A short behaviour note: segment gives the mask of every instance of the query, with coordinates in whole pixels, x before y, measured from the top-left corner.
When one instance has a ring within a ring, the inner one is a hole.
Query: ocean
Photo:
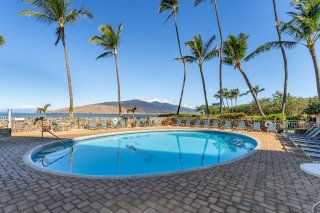
[[[120,115],[116,114],[88,114],[76,113],[75,112],[74,117],[78,118],[79,117],[117,117]],[[41,114],[33,113],[14,113],[13,111],[12,116],[13,117],[19,118],[26,117],[41,117]],[[47,117],[68,117],[68,114],[64,113],[57,113],[53,114],[49,113],[48,112]],[[135,117],[145,118],[148,117],[156,117],[160,114],[135,114]],[[0,112],[0,118],[3,117],[7,117],[7,113],[3,112]],[[134,116],[131,114],[124,114],[123,116],[127,118],[130,118]]]

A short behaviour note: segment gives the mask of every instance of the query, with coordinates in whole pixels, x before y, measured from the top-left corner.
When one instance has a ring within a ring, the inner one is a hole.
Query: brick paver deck
[[[39,137],[16,135],[10,139],[0,140],[0,212],[127,212],[310,212],[312,204],[316,202],[317,193],[320,189],[320,180],[301,171],[299,167],[300,163],[309,161],[307,157],[293,147],[283,146],[274,134],[256,133],[245,133],[260,141],[262,145],[260,150],[249,156],[233,163],[199,171],[161,177],[127,180],[94,180],[56,176],[33,170],[24,164],[22,159],[24,154],[33,147],[40,144],[41,140]],[[91,131],[79,133],[81,135],[93,134],[98,132]],[[71,133],[69,137],[76,137],[77,133]],[[52,139],[46,139],[47,143]]]

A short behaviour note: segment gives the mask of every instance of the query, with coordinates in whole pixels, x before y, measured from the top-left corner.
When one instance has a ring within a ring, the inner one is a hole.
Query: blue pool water
[[[150,132],[116,135],[103,137],[56,145],[33,154],[32,159],[37,165],[47,170],[78,175],[99,176],[118,176],[147,175],[179,171],[198,168],[217,164],[242,156],[253,150],[257,145],[256,141],[248,137],[235,134],[206,131],[165,131],[163,132]]]

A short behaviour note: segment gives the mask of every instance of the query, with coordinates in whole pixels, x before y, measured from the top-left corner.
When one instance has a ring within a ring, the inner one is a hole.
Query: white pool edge
[[[137,175],[115,176],[103,176],[89,175],[71,174],[63,172],[47,170],[39,166],[33,162],[32,157],[33,154],[45,148],[58,143],[61,141],[56,140],[45,144],[39,145],[26,152],[26,153],[23,157],[23,161],[26,165],[35,170],[51,175],[57,175],[63,177],[75,178],[103,180],[125,180],[136,179],[151,178],[176,175],[205,170],[233,163],[245,158],[255,153],[259,150],[261,150],[262,145],[260,141],[255,138],[239,132],[229,132],[209,129],[187,128],[173,129],[161,129],[145,130],[129,131],[109,133],[105,133],[101,134],[82,137],[66,140],[71,142],[71,141],[75,142],[94,138],[98,138],[108,136],[130,134],[138,133],[157,132],[184,131],[217,132],[226,133],[244,136],[256,141],[257,145],[253,150],[243,155],[227,161],[213,165],[206,166],[178,171],[158,173],[158,174]]]

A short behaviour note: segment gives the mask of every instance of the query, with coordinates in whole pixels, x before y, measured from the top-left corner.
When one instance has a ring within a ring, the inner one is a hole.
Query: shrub
[[[246,115],[246,114],[242,112],[238,113],[226,113],[219,117],[222,119],[241,119],[247,116]]]
[[[286,119],[286,115],[280,114],[270,114],[266,116],[265,119],[268,120],[272,120],[285,121]]]

